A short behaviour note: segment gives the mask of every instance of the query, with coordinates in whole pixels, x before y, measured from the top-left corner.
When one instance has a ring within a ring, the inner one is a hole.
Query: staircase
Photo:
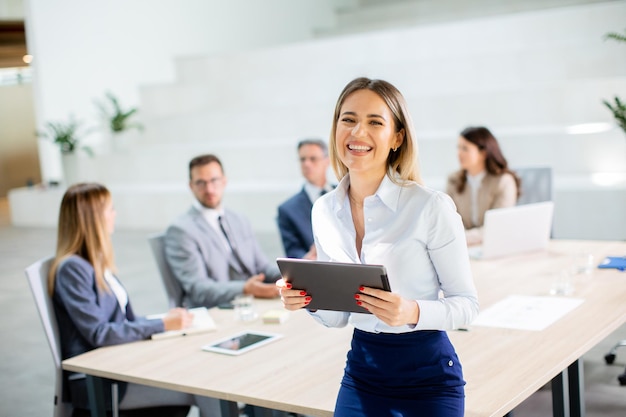
[[[248,215],[256,231],[277,234],[275,219],[277,205],[301,188],[296,149],[297,140],[306,137],[328,138],[335,101],[343,86],[356,75],[387,79],[399,88],[407,99],[417,131],[423,174],[429,187],[444,189],[446,175],[457,168],[456,143],[458,132],[470,124],[486,124],[497,135],[511,166],[551,165],[555,173],[556,214],[555,237],[625,239],[626,230],[621,213],[626,213],[625,178],[609,187],[599,187],[589,180],[591,173],[601,171],[626,174],[626,137],[615,127],[584,135],[568,135],[567,126],[590,122],[613,122],[600,100],[626,91],[626,57],[624,46],[603,41],[602,34],[622,28],[626,6],[622,1],[589,6],[553,9],[413,27],[324,38],[314,41],[211,57],[183,58],[177,62],[177,83],[145,86],[141,89],[142,121],[147,129],[125,153],[111,153],[83,163],[85,176],[108,184],[115,195],[119,227],[162,230],[191,203],[186,166],[192,157],[202,153],[215,153],[222,159],[229,182],[225,194],[225,204]],[[602,226],[602,221],[581,227],[578,220],[594,210],[598,198],[612,205],[606,215],[621,221],[619,228]],[[569,202],[582,199],[575,204],[580,211],[574,211]]]

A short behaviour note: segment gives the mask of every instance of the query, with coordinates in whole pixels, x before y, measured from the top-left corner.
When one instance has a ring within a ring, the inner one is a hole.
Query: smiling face
[[[335,133],[335,143],[337,156],[348,169],[351,174],[363,174],[382,178],[387,171],[387,164],[389,153],[402,144],[404,134],[402,130],[397,132],[391,111],[383,99],[372,90],[362,89],[354,92],[345,98],[340,110]]]

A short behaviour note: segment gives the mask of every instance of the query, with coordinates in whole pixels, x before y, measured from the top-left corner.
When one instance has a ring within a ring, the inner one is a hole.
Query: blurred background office
[[[276,205],[298,190],[298,164],[291,154],[298,137],[313,136],[328,137],[333,103],[344,82],[358,75],[388,79],[404,91],[416,124],[426,185],[444,190],[446,174],[457,169],[456,144],[459,129],[472,124],[488,125],[499,139],[512,167],[546,165],[553,167],[556,208],[554,234],[556,238],[626,239],[626,136],[602,101],[621,95],[626,101],[626,43],[604,38],[607,33],[625,31],[626,1],[565,0],[491,2],[408,0],[382,1],[369,0],[315,1],[310,0],[220,1],[190,0],[180,3],[162,0],[118,1],[88,5],[78,0],[2,0],[0,18],[25,21],[26,49],[33,62],[23,71],[22,84],[3,86],[0,132],[3,138],[1,196],[8,195],[14,225],[54,225],[62,190],[43,193],[21,188],[28,182],[64,181],[64,169],[58,147],[44,137],[35,138],[33,130],[45,131],[47,122],[66,123],[75,118],[84,145],[92,147],[95,157],[76,151],[72,178],[104,182],[118,198],[119,228],[161,228],[189,204],[191,197],[186,187],[185,164],[195,153],[214,152],[230,167],[230,205],[247,213],[257,230],[277,233],[273,217]],[[123,106],[139,108],[136,116],[145,129],[129,131],[127,136],[111,135],[96,103],[101,103],[111,91]]]
[[[75,0],[0,0],[0,137],[0,202],[7,224],[0,229],[0,265],[3,307],[14,301],[10,294],[25,294],[24,303],[31,303],[20,268],[53,251],[49,234],[56,224],[61,197],[69,179],[104,182],[116,198],[118,239],[143,242],[145,232],[161,231],[192,202],[185,175],[187,163],[193,155],[209,152],[219,155],[229,170],[228,206],[247,215],[270,255],[281,255],[280,240],[274,217],[278,205],[301,188],[298,161],[292,156],[299,137],[328,137],[334,103],[344,83],[359,75],[389,80],[404,93],[415,121],[425,182],[429,186],[443,191],[447,174],[457,169],[456,143],[461,127],[486,124],[497,137],[511,167],[551,166],[555,206],[553,238],[626,240],[626,135],[602,100],[626,99],[626,42],[604,38],[608,32],[626,33],[626,1],[560,0],[465,1],[461,0],[187,0],[180,2],[161,0],[111,0],[102,4]],[[50,133],[50,122],[66,124],[76,121],[80,145],[91,148],[93,156],[81,150],[62,156],[58,145],[34,132]],[[111,105],[109,93],[127,110],[137,108],[132,120],[144,128],[112,133],[101,107]],[[129,262],[152,261],[147,246]],[[132,266],[139,273],[156,273],[155,266]],[[37,326],[29,338],[44,343]],[[147,301],[142,310],[159,307]],[[25,251],[29,245],[44,253]]]

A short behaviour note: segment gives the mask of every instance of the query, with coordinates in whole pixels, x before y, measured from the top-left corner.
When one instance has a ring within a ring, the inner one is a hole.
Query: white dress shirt
[[[322,191],[330,192],[333,188],[328,182],[321,188],[307,181],[304,185],[304,189],[311,202],[315,203],[317,199],[321,196]]]
[[[416,326],[389,326],[371,314],[339,312],[319,310],[311,314],[319,321],[328,327],[342,327],[349,323],[361,330],[372,332],[399,333],[417,330],[449,330],[469,324],[478,313],[478,299],[471,272],[463,225],[452,200],[444,193],[432,190],[411,182],[403,186],[396,185],[386,175],[375,195],[364,199],[364,233],[360,259],[357,253],[355,242],[356,234],[352,219],[348,195],[349,179],[349,174],[341,180],[335,190],[321,197],[314,206],[312,213],[313,231],[319,260],[325,261],[373,264],[381,264],[386,267],[392,292],[400,294],[405,298],[416,300],[420,309],[419,321]]]

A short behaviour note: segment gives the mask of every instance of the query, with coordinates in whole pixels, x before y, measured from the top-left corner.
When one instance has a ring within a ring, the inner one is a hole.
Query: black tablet
[[[366,309],[357,305],[354,295],[359,293],[359,287],[364,286],[391,291],[385,267],[381,265],[373,265],[315,261],[287,258],[278,258],[276,262],[281,272],[283,279],[292,284],[292,288],[304,290],[313,298],[307,309],[316,309],[363,313],[370,313]]]

